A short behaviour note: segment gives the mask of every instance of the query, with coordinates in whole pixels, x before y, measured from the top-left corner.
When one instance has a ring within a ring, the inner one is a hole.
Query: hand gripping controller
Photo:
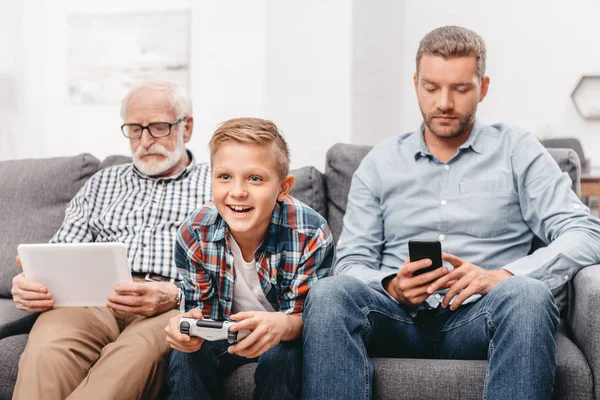
[[[180,333],[193,337],[199,337],[209,341],[226,340],[231,344],[237,343],[238,340],[241,340],[250,334],[250,331],[244,330],[237,332],[230,332],[229,328],[236,324],[235,322],[225,321],[217,321],[206,319],[187,318],[183,317],[180,321],[179,326]]]

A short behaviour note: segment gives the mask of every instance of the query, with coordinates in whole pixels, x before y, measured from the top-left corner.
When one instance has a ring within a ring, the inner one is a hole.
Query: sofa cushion
[[[346,209],[348,193],[349,193],[352,176],[362,160],[370,150],[371,146],[344,144],[336,144],[326,153],[326,168],[325,175],[327,202],[327,219],[336,243],[342,231],[343,223],[343,219]]]
[[[132,162],[132,160],[130,156],[118,155],[113,155],[105,158],[100,164],[97,170],[101,170],[105,168],[117,165],[119,165]]]
[[[302,168],[290,171],[290,174],[294,175],[295,179],[295,183],[290,193],[293,196],[308,205],[324,217],[327,218],[325,184],[325,180],[323,174],[312,166],[302,167]]]
[[[31,313],[17,309],[12,299],[0,298],[0,339],[9,336],[29,332],[39,313]]]
[[[89,154],[82,154],[77,156],[45,159],[13,160],[0,162],[0,226],[0,293],[0,297],[10,298],[11,280],[19,271],[15,261],[18,245],[22,243],[38,243],[47,242],[61,225],[67,205],[84,183],[98,169],[99,161]]]
[[[556,336],[556,362],[557,366],[555,380],[555,388],[553,396],[554,399],[589,399],[593,398],[593,379],[592,372],[586,359],[582,352],[570,338],[566,322],[563,320],[560,325]]]
[[[486,375],[487,361],[483,360],[470,361],[465,360],[413,359],[399,358],[373,358],[374,370],[374,399],[481,399]],[[557,366],[554,399],[593,399],[591,371],[584,356],[574,343],[569,338],[562,323],[556,335],[556,360]],[[252,362],[237,369],[225,380],[225,398],[251,399],[254,385],[253,375],[257,364]]]
[[[28,337],[27,333],[21,335],[11,336],[0,340],[0,354],[2,358],[2,362],[0,362],[0,400],[11,400],[16,381],[18,368],[18,361],[25,347]]]

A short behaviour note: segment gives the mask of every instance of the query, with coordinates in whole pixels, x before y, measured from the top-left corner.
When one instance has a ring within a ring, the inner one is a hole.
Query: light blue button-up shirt
[[[444,252],[450,253],[487,270],[505,269],[515,275],[525,275],[541,280],[553,290],[568,282],[582,267],[600,263],[600,220],[592,216],[572,190],[569,176],[562,172],[552,157],[532,134],[504,124],[487,126],[476,122],[468,139],[446,164],[431,154],[423,140],[423,125],[415,132],[393,137],[375,146],[364,159],[353,176],[342,233],[338,243],[334,273],[351,275],[384,292],[382,280],[395,274],[408,256],[408,241],[412,239],[440,240]],[[534,234],[549,245],[529,255]],[[440,291],[426,300],[430,307],[437,307],[443,297]],[[464,303],[476,300],[480,296],[473,296]]]

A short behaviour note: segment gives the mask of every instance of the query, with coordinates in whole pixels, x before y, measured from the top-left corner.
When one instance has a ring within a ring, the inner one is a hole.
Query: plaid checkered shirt
[[[325,219],[309,207],[291,196],[287,196],[282,202],[277,202],[264,238],[255,255],[257,272],[260,284],[266,297],[276,310],[289,314],[302,313],[303,304],[309,289],[317,280],[326,276],[332,264],[334,252],[332,235]],[[233,256],[229,243],[229,231],[225,221],[219,214],[214,203],[210,203],[190,215],[179,229],[174,255],[175,263],[183,278],[184,300],[181,307],[184,312],[199,306],[204,316],[219,320],[230,318],[235,275],[233,263]]]
[[[206,163],[197,164],[189,152],[192,161],[188,167],[178,175],[167,178],[154,178],[144,175],[131,163],[106,168],[92,176],[68,205],[62,225],[52,239],[50,243],[107,242],[120,242],[125,244],[132,272],[141,273],[153,273],[170,278],[181,279],[173,262],[173,249],[177,234],[177,230],[189,214],[211,200],[210,167]]]

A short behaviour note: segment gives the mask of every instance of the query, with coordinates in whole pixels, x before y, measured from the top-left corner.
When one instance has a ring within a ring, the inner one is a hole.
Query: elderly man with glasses
[[[170,348],[165,339],[164,329],[170,317],[178,312],[182,291],[178,288],[179,275],[171,260],[178,227],[189,213],[211,200],[210,173],[208,164],[198,164],[185,146],[192,136],[193,121],[189,97],[181,87],[167,82],[149,82],[132,89],[122,101],[121,114],[124,121],[121,130],[130,143],[134,163],[109,167],[95,174],[84,186],[68,206],[63,224],[50,242],[102,242],[117,241],[125,244],[135,282],[118,284],[107,298],[107,307],[83,307],[55,308],[52,294],[41,284],[29,281],[21,274],[14,278],[12,293],[18,309],[42,313],[32,328],[27,346],[20,360],[14,399],[146,399],[156,397],[164,381],[165,361]]]

